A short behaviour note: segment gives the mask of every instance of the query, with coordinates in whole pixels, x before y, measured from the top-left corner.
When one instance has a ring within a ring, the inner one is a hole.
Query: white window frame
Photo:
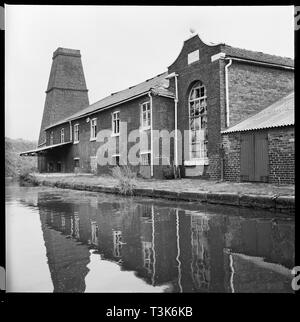
[[[146,101],[140,105],[140,121],[141,127],[140,125],[141,130],[147,130],[151,128],[151,106],[150,101]],[[144,113],[146,116],[146,121],[144,125],[144,122]],[[145,106],[147,106],[146,111],[143,110],[144,105]]]
[[[149,150],[145,151],[141,151],[140,154],[140,165],[149,166],[151,166],[151,151]],[[144,164],[142,161],[142,156],[146,156],[144,155],[150,155],[150,162],[147,162],[150,164]]]
[[[74,159],[73,157],[73,161],[75,165],[75,161],[78,161],[79,166],[78,166],[80,169],[80,158],[79,157],[75,157]]]
[[[97,132],[97,118],[93,118],[92,120],[91,118],[90,125],[91,123],[90,128],[90,141],[94,141],[96,140]],[[94,125],[96,129],[95,131],[94,130],[93,131]],[[94,124],[93,126],[93,122],[95,122],[95,125]],[[92,132],[96,132],[94,133]]]
[[[112,136],[119,136],[120,134],[120,111],[116,111],[112,113]],[[118,131],[116,131],[116,122],[118,122]]]
[[[49,142],[50,140],[50,145],[53,145],[54,143],[54,133],[52,130],[50,133],[50,138]]]
[[[118,153],[115,154],[114,155],[113,153],[112,158],[116,159],[118,156],[119,160],[119,165],[118,165],[116,161],[116,166],[119,166],[120,165],[120,154]]]
[[[79,123],[75,123],[77,124],[74,124],[74,144],[78,143],[79,141]]]
[[[190,91],[188,99],[189,123],[189,160],[185,160],[185,165],[189,166],[198,165],[204,165],[208,164],[207,149],[207,139],[204,137],[201,141],[201,134],[203,129],[205,130],[204,135],[205,136],[207,135],[207,94],[205,85],[199,80],[196,84],[194,84]],[[192,140],[191,121],[192,117],[191,116],[191,104],[201,103],[201,101],[204,101],[204,106],[205,112],[201,114],[197,117],[193,117],[193,119],[199,119],[199,132],[198,134],[200,139],[199,144],[199,150],[200,154],[199,157],[192,157]],[[200,96],[195,98],[191,98],[192,92],[197,89],[199,90]],[[201,117],[206,121],[206,127],[201,128]],[[204,89],[204,95],[201,95],[201,89]]]
[[[60,131],[60,143],[64,143],[65,142],[64,137],[65,137],[64,133],[64,129],[63,127]]]

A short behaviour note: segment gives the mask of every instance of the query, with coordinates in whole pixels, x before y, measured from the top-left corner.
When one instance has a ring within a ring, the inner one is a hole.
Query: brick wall
[[[223,151],[224,161],[223,170],[224,168],[224,180],[227,181],[234,181],[239,182],[240,180],[240,133],[230,133],[232,134],[223,135],[222,138]]]
[[[295,182],[294,177],[295,166],[294,147],[294,127],[281,127],[281,128],[268,129],[268,146],[269,168],[269,183],[284,184],[292,184]],[[239,182],[240,180],[240,133],[230,133],[222,136],[222,140],[224,155],[224,180]]]
[[[61,120],[75,113],[83,108],[88,106],[89,102],[85,79],[81,59],[80,51],[62,48],[58,48],[53,55],[53,60],[47,88],[43,115],[38,143],[41,144],[46,140],[44,128]]]
[[[141,104],[149,101],[149,95],[144,96],[107,110],[88,116],[90,120],[97,117],[97,131],[108,129],[112,131],[112,113],[116,111],[120,111],[120,122],[127,122],[127,136],[131,131],[140,129]],[[79,143],[72,145],[65,161],[69,163],[66,168],[72,170],[74,158],[80,158],[80,172],[91,172],[90,157],[96,156],[97,150],[103,143],[90,140],[91,131],[90,130],[90,121],[87,123],[87,116],[78,120],[72,121],[73,137],[74,139],[74,124],[79,124]],[[174,100],[158,96],[153,96],[153,125],[154,129],[166,129],[170,131],[174,129]],[[50,145],[50,132],[53,131],[54,135],[54,144],[60,143],[60,132],[61,128],[65,128],[65,141],[69,141],[69,123],[66,123],[47,130],[47,144]],[[150,166],[137,167],[133,166],[133,171],[140,171],[146,175],[150,173]],[[98,174],[110,173],[112,166],[98,166]],[[154,172],[154,177],[161,177],[161,171],[155,167]],[[127,149],[127,153],[138,141],[134,142],[128,142]],[[150,151],[150,130],[147,130],[148,140],[148,148]],[[117,154],[119,151],[119,137],[115,137],[117,149]],[[171,155],[173,159],[173,145],[170,149]]]
[[[46,131],[46,145],[50,145],[50,134],[52,130],[53,132],[53,144],[57,144],[61,143],[61,129],[64,129],[64,142],[66,142],[70,141],[70,127],[69,123],[65,123]]]
[[[181,133],[189,129],[189,121],[188,96],[191,88],[196,81],[200,80],[205,85],[207,92],[208,142],[208,156],[210,164],[214,170],[204,169],[204,173],[212,175],[215,177],[214,171],[219,167],[212,165],[218,163],[218,154],[221,138],[220,134],[221,124],[221,119],[224,119],[224,111],[220,109],[221,103],[221,93],[220,88],[221,84],[220,61],[211,62],[211,56],[220,52],[220,46],[209,46],[205,44],[196,36],[185,41],[183,48],[176,60],[168,69],[168,73],[176,72],[178,75],[178,95],[179,99],[178,106],[178,127]],[[187,58],[189,53],[194,51],[199,49],[199,60],[189,65]],[[174,80],[171,81],[171,86],[174,87]],[[184,153],[182,157],[184,160]]]
[[[267,107],[276,101],[283,97],[294,89],[294,73],[293,71],[270,67],[259,66],[250,64],[241,63],[233,61],[232,65],[228,68],[229,72],[228,76],[229,82],[229,104],[230,126],[232,126]]]
[[[269,181],[272,183],[294,183],[295,160],[294,151],[294,127],[281,127],[283,128],[270,129],[268,133],[269,149]]]
[[[171,134],[175,127],[174,110],[174,99],[163,97],[157,96],[153,96],[152,102],[153,106],[153,129],[158,131],[165,130]],[[165,149],[162,148],[162,138],[159,139],[154,136],[154,142],[158,142],[158,153],[154,153],[154,158],[160,159],[155,161],[161,165],[154,165],[154,177],[159,178],[164,178],[163,170],[164,166],[159,166],[162,165],[162,158],[168,158],[171,165],[174,160],[174,139],[171,137],[169,148],[169,152]]]

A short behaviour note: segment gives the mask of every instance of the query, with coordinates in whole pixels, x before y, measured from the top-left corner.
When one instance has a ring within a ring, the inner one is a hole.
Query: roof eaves
[[[262,60],[253,59],[247,58],[242,58],[238,56],[229,54],[226,54],[226,58],[232,59],[237,61],[246,62],[250,64],[258,64],[271,66],[279,68],[285,68],[293,70],[295,69],[295,67],[290,65],[285,64],[281,64],[277,63],[269,62]]]
[[[289,57],[285,57],[269,54],[262,52],[255,51],[231,46],[227,44],[221,44],[221,51],[225,53],[227,57],[231,57],[243,59],[247,60],[252,61],[260,62],[268,64],[274,64],[274,65],[287,67],[294,68],[294,59],[293,59]]]
[[[272,128],[285,127],[290,126],[294,126],[294,123],[286,123],[288,124],[274,125],[274,126],[256,127],[243,129],[239,129],[227,130],[221,131],[221,134],[226,134],[242,132],[252,131],[259,130],[267,129]]]
[[[47,150],[54,148],[59,147],[72,143],[72,141],[69,141],[61,143],[51,145],[38,148],[22,152],[21,151],[19,155],[22,156],[27,154],[31,154]]]
[[[44,128],[44,130],[48,130],[49,129],[65,123],[67,123],[74,120],[80,119],[87,116],[101,111],[104,110],[117,106],[128,101],[130,101],[137,98],[147,94],[151,92],[151,88],[148,90],[143,92],[126,99],[106,106],[101,107],[96,109],[79,115],[75,117],[70,116],[69,118],[65,119],[60,122],[56,123]],[[95,104],[98,102],[94,103]]]

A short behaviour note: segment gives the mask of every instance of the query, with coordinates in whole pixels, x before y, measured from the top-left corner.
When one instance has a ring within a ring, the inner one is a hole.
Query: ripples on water
[[[139,198],[122,198],[114,195],[40,187],[21,187],[16,184],[6,185],[7,290],[14,292],[219,292],[291,292],[291,269],[294,265],[294,219],[287,216],[280,218],[273,213],[231,207],[172,202]]]

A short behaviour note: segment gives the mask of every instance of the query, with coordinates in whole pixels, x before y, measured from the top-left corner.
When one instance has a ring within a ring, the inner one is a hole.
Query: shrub
[[[119,190],[121,194],[126,195],[132,195],[134,189],[136,185],[136,173],[131,170],[129,166],[123,166],[121,167],[117,166],[112,169],[112,175],[116,180],[117,178],[118,182],[116,186]]]
[[[36,179],[34,175],[32,176],[30,172],[21,171],[23,172],[19,174],[19,180],[21,185],[30,184],[28,185],[38,186],[39,184],[38,180]]]

